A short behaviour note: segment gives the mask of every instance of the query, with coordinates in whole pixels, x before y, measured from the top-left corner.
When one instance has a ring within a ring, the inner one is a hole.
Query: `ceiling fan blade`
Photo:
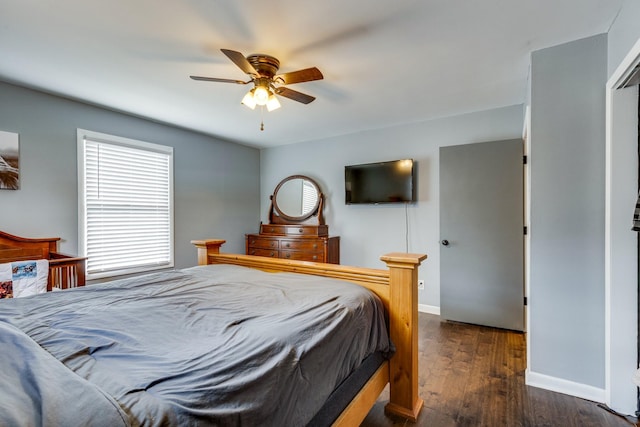
[[[190,76],[191,79],[201,81],[217,82],[230,83],[242,84],[246,84],[251,82],[251,80],[246,82],[241,80],[228,79],[218,78],[209,77],[195,76]]]
[[[274,80],[280,80],[286,85],[323,79],[323,76],[319,69],[315,67],[305,69],[286,73],[274,76]]]
[[[245,73],[251,75],[259,76],[259,74],[251,64],[245,57],[242,53],[235,51],[227,49],[221,49],[222,52],[236,65]]]
[[[304,104],[308,104],[316,99],[314,97],[306,94],[284,87],[279,87],[275,89],[275,93],[293,100]]]

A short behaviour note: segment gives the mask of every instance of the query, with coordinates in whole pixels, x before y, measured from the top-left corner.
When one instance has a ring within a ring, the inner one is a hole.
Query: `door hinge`
[[[528,233],[528,228],[529,227],[525,226],[524,225],[523,230],[524,235],[527,235]]]
[[[527,306],[528,305],[528,301],[527,297],[524,297],[524,306]]]
[[[528,156],[524,155],[523,158],[523,164],[525,164],[525,166],[528,162]]]

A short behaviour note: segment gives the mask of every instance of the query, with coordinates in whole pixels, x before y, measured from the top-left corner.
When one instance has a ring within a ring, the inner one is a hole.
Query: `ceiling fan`
[[[246,57],[242,53],[227,49],[220,49],[234,64],[251,77],[248,81],[210,77],[190,76],[192,80],[241,84],[247,84],[253,82],[254,86],[243,98],[242,103],[254,110],[256,105],[266,106],[268,111],[279,108],[280,104],[275,95],[279,95],[307,105],[313,101],[315,97],[290,89],[286,85],[323,79],[323,75],[318,68],[314,67],[281,74],[276,74],[280,66],[280,62],[277,58],[263,54],[252,54]]]

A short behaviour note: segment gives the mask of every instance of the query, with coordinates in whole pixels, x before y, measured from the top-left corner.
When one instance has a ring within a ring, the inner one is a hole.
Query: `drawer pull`
[[[304,229],[300,228],[297,230],[301,233],[305,232],[304,231]]]
[[[272,241],[271,243],[270,241],[270,246],[273,247],[277,246],[276,245],[276,242]]]
[[[274,257],[275,253],[272,251],[270,256],[273,257]]]
[[[271,228],[270,231],[270,232],[274,233],[272,232],[275,232],[275,228]]]
[[[313,244],[313,249],[317,249],[317,244]]]
[[[286,258],[290,258],[291,256],[291,254],[290,253],[286,253],[285,256]]]
[[[286,243],[285,246],[287,248],[291,247],[290,246],[290,243]]]
[[[317,255],[315,255],[311,258],[314,260],[317,260]]]

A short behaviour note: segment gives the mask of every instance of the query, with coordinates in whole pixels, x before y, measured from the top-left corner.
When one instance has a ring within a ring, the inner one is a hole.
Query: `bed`
[[[223,239],[196,240],[199,266],[181,270],[167,271],[43,295],[0,301],[0,424],[120,425],[356,425],[363,419],[387,383],[391,385],[387,411],[415,421],[423,403],[417,394],[417,268],[425,255],[391,254],[382,257],[390,269],[376,270],[219,253]],[[333,399],[365,364],[369,372],[347,404]],[[317,416],[333,405],[339,412],[319,420]]]
[[[395,347],[395,354],[381,365],[353,398],[334,423],[335,426],[357,426],[365,417],[385,387],[389,385],[390,400],[385,407],[385,412],[416,422],[424,401],[418,396],[418,297],[417,293],[418,267],[428,257],[423,254],[401,253],[392,253],[381,256],[381,260],[387,264],[387,270],[372,269],[335,265],[221,253],[220,249],[226,240],[216,239],[191,241],[198,249],[198,265],[219,264],[228,264],[245,266],[271,272],[293,272],[335,278],[355,283],[372,291],[382,300],[389,317],[389,336]]]

